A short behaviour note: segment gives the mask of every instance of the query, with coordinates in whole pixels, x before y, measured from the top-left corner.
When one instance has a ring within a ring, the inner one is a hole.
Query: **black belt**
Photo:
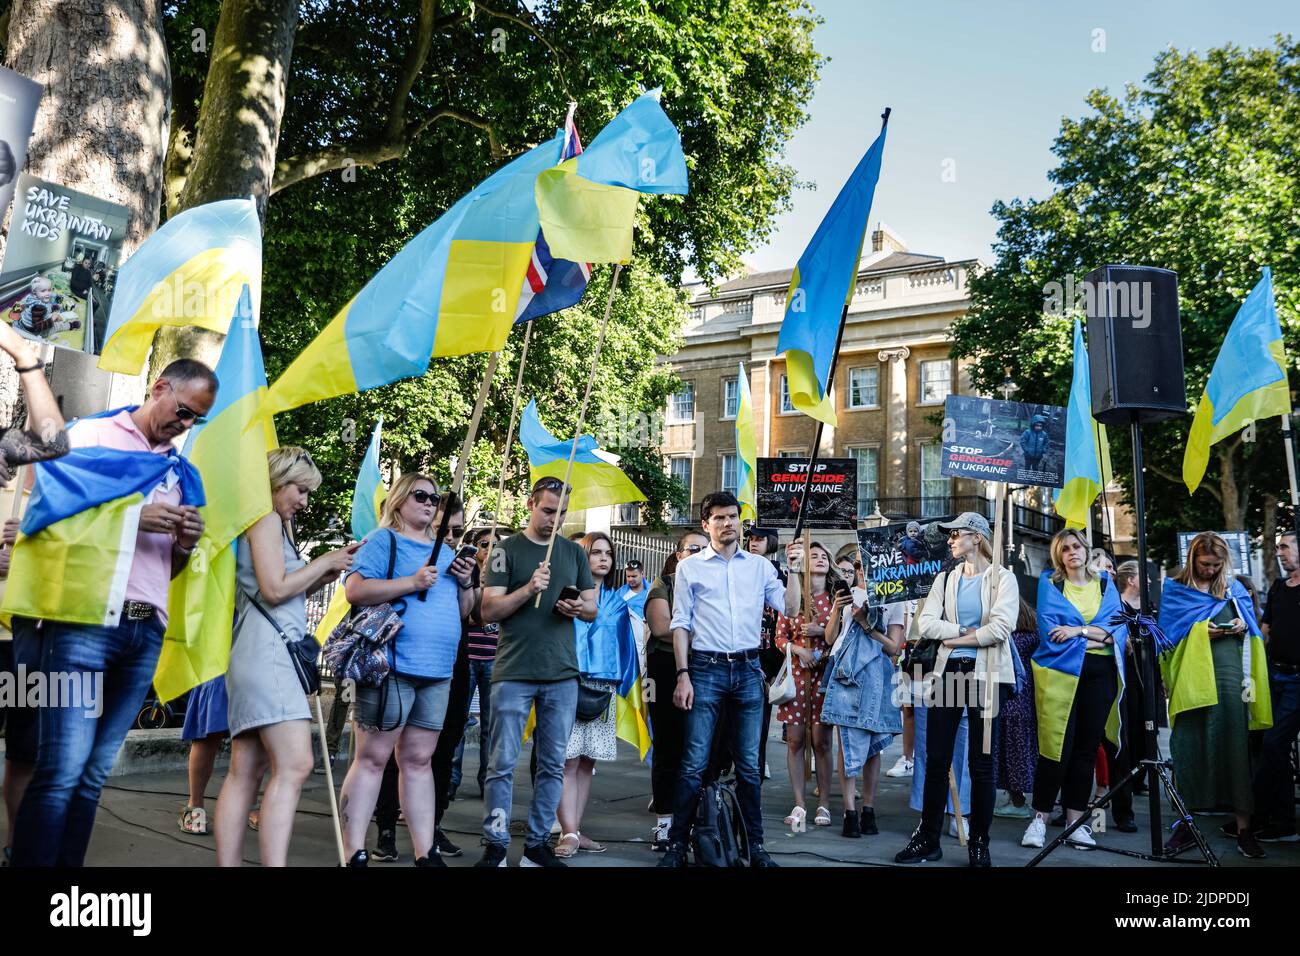
[[[122,615],[122,619],[138,621],[151,619],[156,612],[155,606],[146,602],[130,601],[126,601],[123,606]]]
[[[723,652],[696,650],[691,651],[693,655],[704,657],[710,660],[715,661],[737,662],[743,660],[753,660],[758,658],[759,650],[754,649],[738,652]]]
[[[1272,669],[1276,673],[1288,676],[1293,676],[1300,675],[1300,666],[1288,663],[1272,661],[1268,664]]]

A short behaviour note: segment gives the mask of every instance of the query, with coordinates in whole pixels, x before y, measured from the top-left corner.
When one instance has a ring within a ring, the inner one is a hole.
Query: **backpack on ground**
[[[749,863],[749,845],[734,790],[728,784],[713,782],[701,788],[690,840],[695,865],[703,867],[742,867]]]

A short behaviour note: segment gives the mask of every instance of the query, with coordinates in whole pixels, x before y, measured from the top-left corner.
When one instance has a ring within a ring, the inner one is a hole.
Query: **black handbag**
[[[291,639],[280,626],[273,616],[254,598],[245,592],[250,602],[274,628],[288,651],[290,660],[304,692],[308,696],[319,693],[321,684],[317,661],[320,653],[320,646],[312,635],[307,635],[297,640]]]
[[[581,722],[588,722],[603,718],[607,712],[612,700],[612,691],[606,690],[602,691],[579,682],[577,704],[576,719]]]
[[[942,640],[921,638],[918,632],[916,637],[908,640],[901,664],[902,671],[910,677],[916,677],[918,673],[922,678],[930,674],[936,669],[938,652],[942,644]],[[946,587],[947,572],[942,572],[943,582],[936,577],[933,587]],[[913,627],[920,614],[919,606]]]

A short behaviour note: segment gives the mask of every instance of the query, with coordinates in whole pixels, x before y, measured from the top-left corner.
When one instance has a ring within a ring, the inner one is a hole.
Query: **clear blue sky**
[[[955,259],[977,256],[991,263],[996,226],[988,211],[996,199],[1042,197],[1050,193],[1047,173],[1055,164],[1050,149],[1063,117],[1084,116],[1087,91],[1102,86],[1119,95],[1127,83],[1141,83],[1161,49],[1204,50],[1231,42],[1243,46],[1268,46],[1277,32],[1300,35],[1300,3],[1295,0],[1240,0],[1214,3],[1159,0],[990,0],[980,3],[937,0],[924,4],[877,0],[813,0],[824,22],[814,34],[818,51],[830,57],[810,105],[810,119],[790,140],[786,155],[801,180],[817,187],[796,191],[793,209],[779,218],[771,242],[744,257],[759,270],[792,267],[842,183],[878,131],[882,108],[893,107],[883,169],[871,221],[884,221],[915,250]],[[1105,52],[1093,52],[1094,29],[1104,29]],[[954,160],[955,182],[943,181],[944,160]]]

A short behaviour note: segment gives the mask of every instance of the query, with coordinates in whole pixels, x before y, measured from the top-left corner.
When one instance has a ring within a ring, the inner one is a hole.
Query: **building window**
[[[806,449],[787,449],[778,451],[778,458],[793,458],[800,459],[808,457]]]
[[[735,495],[738,489],[737,454],[722,454],[721,459],[721,490]]]
[[[670,476],[682,484],[686,490],[688,503],[686,509],[671,508],[670,523],[675,524],[691,524],[691,509],[690,505],[692,489],[692,459],[688,457],[675,457],[670,460]]]
[[[940,404],[952,393],[952,364],[950,360],[923,361],[920,363],[921,375],[921,404]]]
[[[617,525],[635,525],[639,524],[639,506],[634,503],[616,505],[612,524]]]
[[[928,442],[920,445],[920,477],[922,501],[921,517],[932,517],[944,515],[948,509],[950,493],[950,480],[941,474],[942,446],[936,442]]]
[[[785,413],[792,413],[796,411],[792,403],[789,390],[787,375],[783,374],[780,377],[780,412]]]
[[[857,447],[850,450],[857,465],[857,515],[860,520],[875,512],[878,493],[878,471],[879,449],[874,447]]]
[[[739,381],[737,376],[722,379],[723,395],[723,419],[734,419],[738,416],[739,393]]]
[[[850,369],[850,378],[849,408],[870,408],[879,406],[879,365]]]
[[[693,383],[688,382],[683,384],[682,389],[671,396],[669,404],[669,423],[686,423],[693,422],[695,414],[695,399]]]

